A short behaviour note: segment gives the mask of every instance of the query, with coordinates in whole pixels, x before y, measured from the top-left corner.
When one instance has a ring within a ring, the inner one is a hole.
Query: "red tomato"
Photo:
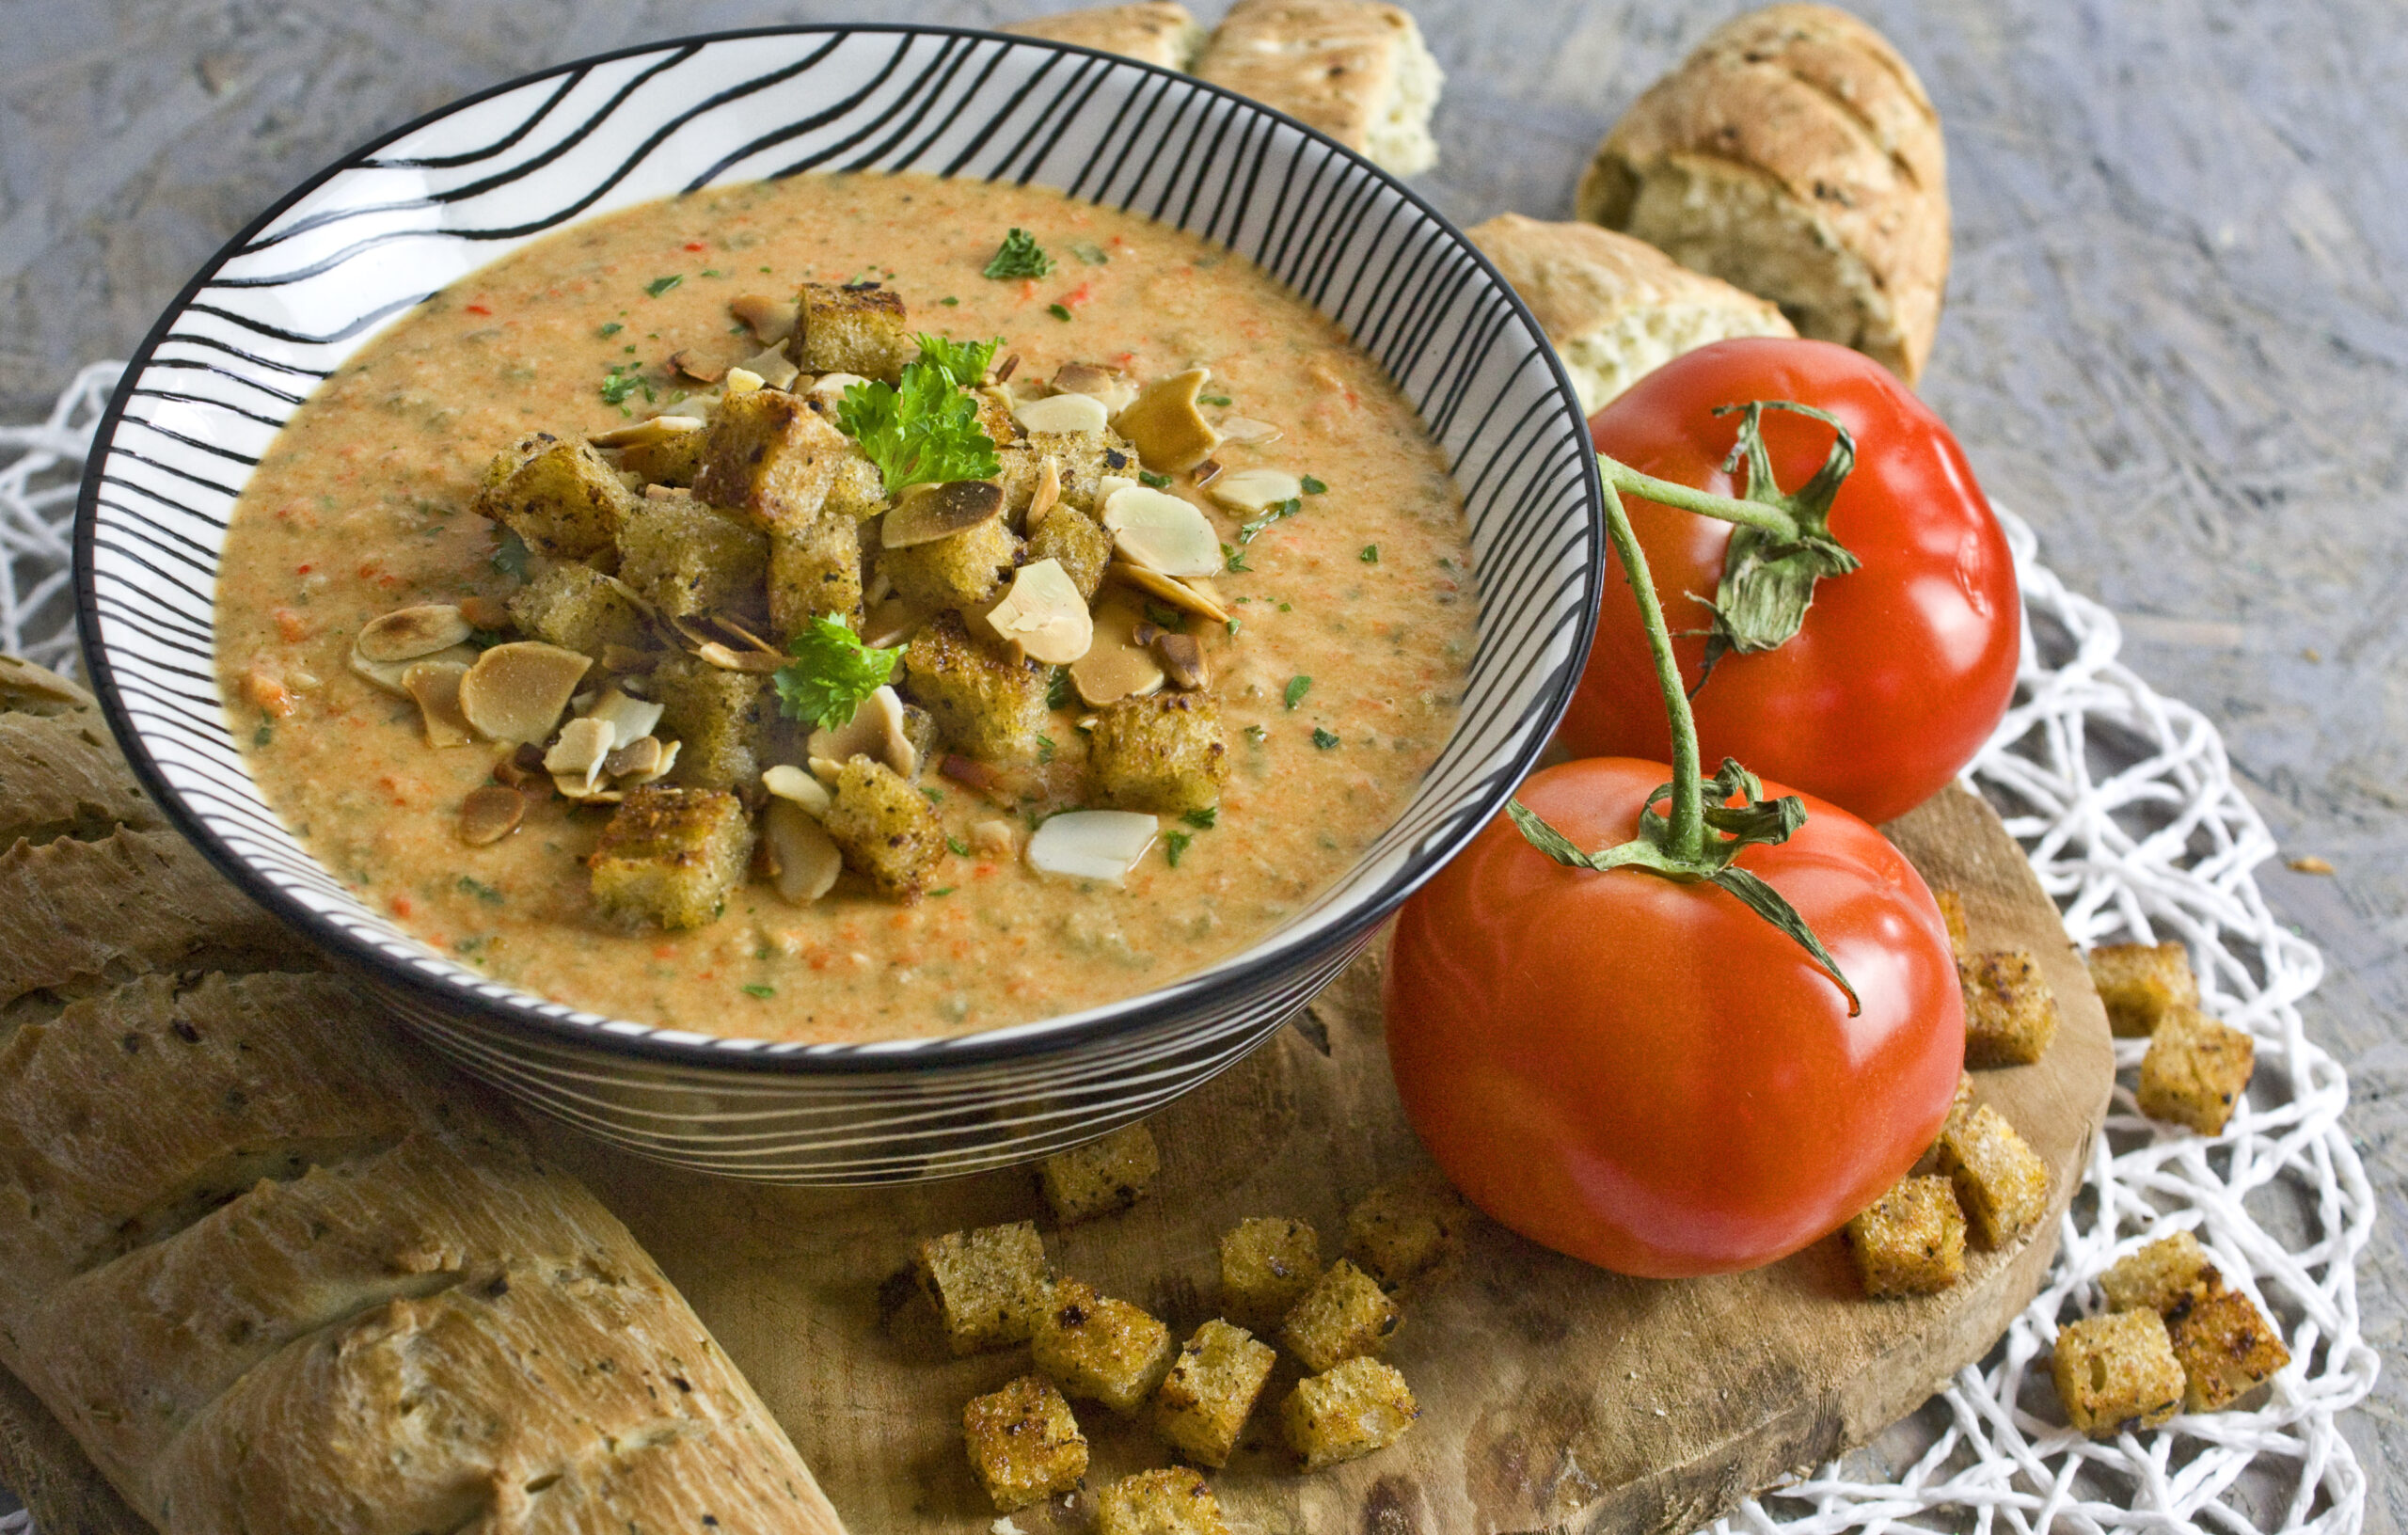
[[[1961,994],[1943,921],[1929,890],[1903,856],[1865,822],[1809,797],[1807,822],[1786,844],[1747,849],[1736,862],[1770,882],[1804,917],[1863,999],[1854,1019],[1841,991],[1798,944],[1725,891],[1632,870],[1568,870],[1535,850],[1502,815],[1402,908],[1386,976],[1387,1045],[1406,1116],[1440,1166],[1467,1198],[1505,1225],[1551,1248],[1624,1274],[1669,1278],[1747,1269],[1774,1260],[1831,1232],[1902,1178],[1938,1133],[1958,1080],[1965,1045]],[[1518,797],[1585,849],[1628,841],[1646,796],[1671,775],[1659,763],[1593,758],[1540,771]]]
[[[1741,478],[1721,472],[1739,428],[1736,416],[1715,417],[1714,406],[1779,398],[1835,414],[1855,435],[1858,462],[1832,503],[1830,531],[1863,562],[1861,570],[1819,582],[1800,632],[1775,651],[1726,655],[1692,700],[1704,764],[1729,757],[1877,822],[1900,815],[1951,782],[1988,737],[2010,702],[2019,654],[2020,607],[2009,549],[1956,442],[1944,424],[1885,369],[1849,349],[1818,340],[1746,338],[1698,348],[1651,373],[1591,419],[1598,450],[1656,478],[1737,496]],[[1633,596],[1622,579],[1607,581],[1598,635],[1560,737],[1572,754],[1670,758],[1666,719]],[[1688,593],[1711,599],[1719,585],[1731,525],[1626,496],[1624,501],[1673,632],[1686,683],[1696,687],[1704,643],[1705,611]],[[1766,411],[1762,427],[1781,487],[1794,491],[1813,478],[1833,440],[1829,426],[1789,411]]]

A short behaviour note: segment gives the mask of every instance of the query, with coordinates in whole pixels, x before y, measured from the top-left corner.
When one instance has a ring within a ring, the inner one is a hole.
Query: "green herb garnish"
[[[1054,759],[1056,750],[1056,743],[1050,737],[1041,734],[1037,736],[1038,752],[1038,763],[1043,764],[1049,763]]]
[[[775,988],[765,984],[753,983],[741,986],[741,989],[748,994],[756,998],[766,999],[775,997]]]
[[[681,284],[684,279],[681,274],[673,274],[658,277],[646,284],[643,291],[651,297],[657,298]]]
[[[1074,255],[1085,264],[1093,265],[1108,264],[1110,257],[1101,246],[1089,242],[1073,242],[1070,247]]]
[[[1186,633],[1186,615],[1180,611],[1147,599],[1141,605],[1147,621],[1163,629],[1177,633]]]
[[[1067,667],[1056,667],[1049,683],[1047,704],[1048,709],[1059,709],[1068,707],[1070,702],[1072,683]]]
[[[456,881],[456,888],[488,905],[500,905],[505,901],[500,890],[463,874]]]
[[[263,749],[271,744],[273,737],[273,730],[269,724],[263,722],[256,728],[252,737],[252,743],[255,749]]]
[[[1291,677],[1285,688],[1283,695],[1286,707],[1291,710],[1296,708],[1312,685],[1312,678],[1308,675],[1299,674]]]
[[[633,394],[644,387],[640,364],[619,363],[611,365],[599,388],[600,397],[606,404],[620,406]]]
[[[1194,840],[1192,834],[1176,831],[1164,832],[1164,839],[1166,863],[1172,867],[1178,866],[1181,856]]]
[[[1245,572],[1250,570],[1250,565],[1246,562],[1241,549],[1227,543],[1222,543],[1220,546],[1224,554],[1226,570],[1230,573]]]
[[[1326,751],[1334,748],[1340,744],[1340,736],[1322,727],[1316,727],[1312,736],[1313,744],[1318,748]]]
[[[1226,395],[1199,395],[1196,397],[1198,404],[1221,407],[1227,407],[1233,404],[1233,399]]]
[[[1074,319],[1071,310],[1063,303],[1055,302],[1048,306],[1048,312],[1059,321],[1067,323]]]
[[[1301,500],[1294,497],[1267,507],[1260,515],[1243,524],[1238,531],[1238,541],[1241,545],[1249,544],[1264,530],[1277,521],[1298,514],[1302,508]]]
[[[975,387],[983,382],[995,353],[1004,342],[1000,337],[989,341],[954,341],[939,336],[922,334],[917,337],[921,362],[942,369],[957,387]]]
[[[949,850],[957,857],[970,857],[971,850],[968,845],[958,837],[947,835],[945,839]]]
[[[1043,277],[1054,269],[1054,263],[1026,230],[1014,227],[1009,231],[999,248],[983,269],[984,277],[1000,280]]]
[[[890,498],[907,485],[994,478],[1002,470],[993,443],[979,425],[975,401],[959,392],[945,365],[916,361],[903,369],[900,388],[871,380],[848,387],[836,410],[839,428],[856,439],[880,469],[883,494]]]
[[[850,720],[862,702],[889,681],[903,649],[867,647],[842,618],[817,617],[789,642],[788,651],[797,660],[772,673],[783,716],[824,729],[839,728]]]
[[[1154,489],[1166,491],[1173,483],[1171,476],[1146,469],[1140,468],[1137,477],[1142,484]]]
[[[1306,494],[1318,495],[1325,493],[1328,487],[1325,483],[1315,477],[1308,474],[1300,477],[1301,487]]]
[[[615,335],[625,328],[621,323],[613,321],[601,325],[596,333],[599,338],[608,338]]]
[[[1183,813],[1181,819],[1187,824],[1200,830],[1212,830],[1216,823],[1217,806],[1191,810]]]
[[[1364,546],[1358,554],[1358,558],[1362,562],[1378,564],[1380,558],[1378,546],[1374,543]]]

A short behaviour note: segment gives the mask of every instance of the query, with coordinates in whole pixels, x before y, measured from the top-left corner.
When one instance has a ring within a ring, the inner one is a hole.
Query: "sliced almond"
[[[790,298],[783,299],[756,293],[737,296],[729,305],[731,313],[752,331],[753,338],[765,346],[771,346],[784,341],[792,334],[800,319],[798,303]]]
[[[1099,506],[1108,502],[1111,496],[1123,489],[1138,485],[1140,482],[1132,477],[1117,475],[1103,475],[1098,477],[1094,499]]]
[[[699,417],[678,414],[667,414],[637,421],[593,435],[588,440],[595,448],[621,448],[659,444],[705,428],[706,422]]]
[[[872,605],[866,614],[863,629],[863,643],[873,648],[892,648],[905,642],[926,621],[927,613],[903,599],[891,597]]]
[[[1101,401],[1084,393],[1063,393],[1020,404],[1013,408],[1012,416],[1023,431],[1032,434],[1082,434],[1101,433],[1109,422],[1111,414]]]
[[[456,605],[433,604],[411,607],[383,615],[363,626],[355,640],[355,651],[371,662],[406,661],[425,657],[467,641],[474,628]]]
[[[737,370],[758,377],[764,387],[783,390],[788,388],[800,375],[800,370],[782,349],[772,346],[737,364]]]
[[[998,857],[1010,857],[1016,848],[1018,840],[1016,829],[1009,823],[997,818],[975,823],[970,828],[969,842],[974,848],[988,855]]]
[[[1216,459],[1207,459],[1190,472],[1190,483],[1200,488],[1211,485],[1223,472],[1225,467]]]
[[[724,392],[730,399],[760,390],[765,383],[762,375],[741,367],[730,369],[725,376]]]
[[[689,351],[682,349],[671,355],[667,365],[671,372],[707,384],[719,383],[727,370],[702,359]]]
[[[1088,653],[1069,667],[1069,675],[1078,693],[1089,707],[1103,707],[1123,698],[1149,695],[1159,690],[1165,681],[1163,669],[1148,648],[1134,641],[1134,631],[1144,619],[1135,603],[1120,593],[1107,594],[1095,610],[1096,637]]]
[[[1224,440],[1234,445],[1264,446],[1284,437],[1284,430],[1271,423],[1248,418],[1233,416],[1223,419],[1218,427]]]
[[[1019,568],[1005,597],[986,614],[989,625],[1006,641],[1018,643],[1028,656],[1047,664],[1069,664],[1086,655],[1093,643],[1095,626],[1085,600],[1057,560],[1049,558]]]
[[[1195,636],[1163,632],[1152,641],[1149,648],[1162,665],[1170,684],[1183,690],[1199,691],[1209,688],[1211,679],[1210,668],[1200,642]]]
[[[624,795],[620,790],[604,788],[575,775],[553,775],[553,784],[562,797],[580,803],[618,803],[624,801]]]
[[[412,660],[379,662],[370,660],[360,655],[356,646],[348,657],[349,670],[383,691],[401,697],[411,696],[403,679],[413,666],[426,662],[457,662],[465,667],[473,663],[480,654],[472,647],[464,643]]]
[[[530,786],[547,779],[542,769],[543,750],[531,744],[522,744],[495,763],[491,775],[498,783],[516,789],[527,790]]]
[[[1152,815],[1110,810],[1068,812],[1049,817],[1032,835],[1027,849],[1028,863],[1041,873],[1123,886],[1128,874],[1152,846],[1159,832],[1159,820]]]
[[[590,793],[596,785],[613,742],[613,728],[606,721],[588,717],[570,720],[545,756],[543,768],[559,783],[565,779],[577,780],[582,793]]]
[[[833,786],[841,777],[842,764],[833,760],[814,754],[806,760],[809,770],[815,778],[824,784]]]
[[[1212,596],[1149,568],[1116,559],[1107,568],[1107,574],[1178,609],[1225,624],[1228,622],[1228,614]]]
[[[846,390],[854,386],[870,382],[862,375],[840,372],[821,374],[812,384],[806,392],[809,396],[824,398],[831,402],[841,399]]]
[[[1283,470],[1269,468],[1248,468],[1221,475],[1212,485],[1208,493],[1215,502],[1249,516],[1267,507],[1302,497],[1304,488],[1299,478]]]
[[[1220,570],[1223,558],[1215,530],[1196,507],[1180,498],[1140,485],[1117,490],[1106,501],[1101,525],[1115,535],[1115,549],[1126,559],[1168,576],[1205,576]]]
[[[828,894],[842,870],[842,853],[817,820],[796,802],[780,798],[768,805],[762,818],[764,847],[773,870],[773,881],[782,898],[793,904],[805,905]]]
[[[515,831],[523,822],[527,799],[516,789],[499,784],[486,784],[470,791],[463,800],[457,831],[462,842],[477,847],[498,842]]]
[[[709,666],[725,671],[761,674],[776,672],[786,663],[779,655],[754,650],[737,650],[717,641],[710,641],[697,647],[695,656]]]
[[[409,663],[403,675],[403,687],[419,704],[429,744],[439,749],[468,745],[475,734],[460,707],[460,685],[469,667],[459,661],[421,660]]]
[[[880,687],[858,706],[851,720],[840,727],[816,729],[808,739],[806,750],[811,757],[841,764],[855,755],[867,755],[882,761],[906,780],[916,775],[919,754],[905,732],[905,717],[901,700],[891,686]]]
[[[461,683],[459,700],[463,714],[481,734],[497,740],[539,741],[547,739],[592,662],[586,656],[541,641],[515,641],[489,648],[469,667]]]
[[[1111,426],[1134,445],[1147,467],[1162,474],[1184,471],[1203,461],[1221,441],[1221,435],[1202,418],[1196,407],[1196,393],[1211,375],[1208,369],[1196,368],[1149,383],[1112,419]]]
[[[1048,453],[1040,462],[1028,507],[1024,514],[1024,525],[1033,531],[1060,502],[1061,487],[1060,466],[1055,456]]]
[[[640,766],[631,768],[626,773],[612,775],[621,779],[621,787],[639,785],[654,782],[665,776],[673,769],[682,743],[674,738],[660,743],[657,757],[653,767],[647,771]]]
[[[768,768],[763,774],[763,786],[771,796],[798,804],[814,816],[824,816],[832,806],[832,797],[828,789],[806,770],[789,764],[780,764]]]
[[[617,687],[604,691],[587,713],[588,718],[602,721],[612,728],[611,745],[613,749],[649,736],[655,730],[665,709],[661,704],[631,696]]]
[[[1138,396],[1136,387],[1124,373],[1087,363],[1069,363],[1058,369],[1052,381],[1053,388],[1059,393],[1083,395],[1098,400],[1110,412],[1117,413],[1131,404]]]
[[[883,548],[897,549],[927,544],[974,528],[1000,515],[1004,504],[1001,485],[990,481],[966,481],[910,488],[885,515],[880,531]]]
[[[626,779],[646,783],[662,772],[667,752],[658,739],[649,735],[644,735],[613,748],[604,759],[602,769],[604,775],[614,780]]]
[[[657,659],[657,653],[618,643],[605,643],[600,662],[606,671],[615,673],[633,673],[648,671]]]

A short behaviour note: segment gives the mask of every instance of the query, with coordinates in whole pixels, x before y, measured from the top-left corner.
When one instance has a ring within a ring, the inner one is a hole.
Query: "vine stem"
[[[1694,862],[1702,857],[1704,846],[1703,796],[1698,740],[1693,718],[1662,608],[1654,591],[1651,573],[1618,492],[1619,476],[1613,471],[1635,475],[1601,454],[1600,467],[1607,471],[1604,494],[1608,533],[1637,604],[1669,715],[1672,774],[1670,833],[1665,850],[1674,859]]]
[[[1655,478],[1600,454],[1599,463],[1611,502],[1614,491],[1624,491],[1648,500],[1723,521],[1755,527],[1789,543],[1802,538],[1799,519],[1780,508],[1761,502],[1744,500]]]

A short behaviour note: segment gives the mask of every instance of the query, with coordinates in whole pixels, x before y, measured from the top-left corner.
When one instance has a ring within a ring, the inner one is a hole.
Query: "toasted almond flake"
[[[419,704],[428,742],[438,749],[467,745],[475,736],[459,703],[461,679],[467,673],[468,666],[459,661],[421,660],[409,663],[402,677],[404,689]]]
[[[462,804],[457,832],[464,843],[475,847],[488,846],[512,833],[522,822],[526,808],[526,798],[515,788],[498,784],[485,784],[468,792]]]
[[[1032,434],[1085,434],[1101,432],[1110,420],[1110,413],[1101,401],[1085,393],[1061,393],[1018,404],[1011,413],[1023,431]]]
[[[1216,459],[1208,459],[1190,472],[1190,483],[1200,488],[1209,486],[1222,474],[1225,467]]]
[[[870,382],[862,375],[846,372],[831,372],[817,376],[805,392],[810,396],[824,398],[832,402],[840,399],[848,388]]]
[[[1125,408],[1135,399],[1138,392],[1133,383],[1123,373],[1092,364],[1068,363],[1058,369],[1052,381],[1053,388],[1060,393],[1084,395],[1100,401],[1108,411],[1116,413]]]
[[[1048,818],[1033,834],[1027,847],[1027,862],[1040,873],[1124,886],[1127,875],[1151,847],[1159,832],[1159,820],[1152,815],[1110,810],[1067,812]]]
[[[969,830],[969,842],[974,848],[994,857],[1010,857],[1016,849],[1018,840],[1016,831],[1010,823],[998,819],[976,822]]]
[[[459,701],[464,715],[481,734],[497,740],[537,741],[547,739],[592,662],[586,656],[540,641],[515,641],[492,647],[478,657],[462,679]]]
[[[563,797],[579,803],[620,803],[625,797],[621,791],[588,784],[583,778],[566,775],[553,775],[553,785]]]
[[[705,621],[688,616],[675,616],[669,620],[670,626],[689,651],[695,651],[704,645],[718,642],[718,638]]]
[[[1048,454],[1040,462],[1024,521],[1026,527],[1033,531],[1060,501],[1061,484],[1060,466],[1055,456]]]
[[[773,882],[782,898],[795,905],[805,905],[828,894],[841,872],[843,856],[818,820],[794,800],[775,799],[763,814],[762,826],[765,849],[773,869]]]
[[[663,777],[673,770],[678,756],[682,743],[674,738],[661,743],[657,762],[648,771],[638,768],[619,776],[622,780],[622,787],[639,785],[654,782]]]
[[[1176,607],[1226,625],[1228,621],[1228,614],[1212,596],[1151,569],[1121,560],[1115,560],[1107,568],[1106,574]]]
[[[619,448],[652,445],[667,441],[705,428],[706,424],[701,418],[683,414],[665,414],[618,427],[591,436],[588,441],[596,448]]]
[[[1015,352],[1008,355],[998,364],[993,365],[990,370],[992,382],[999,386],[1006,384],[1016,372],[1022,359],[1021,355]]]
[[[765,346],[771,346],[784,341],[792,334],[799,322],[799,306],[795,300],[756,293],[745,293],[732,300],[729,309],[734,317],[750,328],[755,340]]]
[[[668,357],[668,367],[672,372],[706,384],[719,383],[726,370],[697,357],[689,351],[681,349]]]
[[[1207,688],[1211,681],[1210,667],[1200,642],[1195,636],[1164,632],[1151,641],[1150,648],[1162,665],[1170,683],[1182,690],[1196,691]]]
[[[1096,504],[1100,506],[1108,502],[1111,497],[1122,490],[1139,485],[1140,482],[1131,477],[1117,475],[1102,475],[1098,478],[1095,497]]]
[[[590,709],[584,711],[587,717],[606,723],[613,730],[610,746],[614,749],[649,736],[656,728],[664,711],[662,704],[631,696],[617,687],[603,691]]]
[[[558,781],[564,777],[578,779],[583,788],[590,791],[595,785],[613,744],[614,733],[610,723],[589,717],[570,720],[545,756],[543,768]]]
[[[777,671],[786,662],[776,654],[752,650],[739,651],[713,640],[696,648],[696,657],[709,666],[725,671],[764,674]]]
[[[630,779],[642,782],[648,781],[663,770],[666,752],[660,741],[652,736],[644,735],[613,748],[603,761],[603,775],[614,780]]]
[[[1028,656],[1047,664],[1069,664],[1086,655],[1094,641],[1093,622],[1085,599],[1056,559],[1048,558],[1019,568],[1003,600],[987,612],[987,623],[1005,640],[1018,643]]]
[[[1268,422],[1243,417],[1232,416],[1223,419],[1218,427],[1224,440],[1234,445],[1264,446],[1276,441],[1284,436],[1284,430]]]
[[[1202,576],[1220,569],[1223,559],[1216,531],[1199,510],[1181,498],[1141,485],[1117,490],[1107,499],[1101,524],[1115,535],[1115,549],[1125,559],[1168,576]]]
[[[1257,467],[1230,472],[1220,477],[1208,491],[1213,501],[1244,514],[1252,515],[1272,505],[1303,496],[1303,486],[1300,478],[1280,469]]]
[[[743,368],[731,368],[726,374],[724,392],[730,398],[745,395],[761,390],[765,382],[762,375]]]
[[[474,628],[456,605],[432,604],[411,607],[381,616],[362,627],[355,641],[355,651],[371,662],[407,661],[425,657],[467,641]]]
[[[982,792],[992,792],[1004,783],[1004,774],[993,766],[956,754],[947,754],[942,761],[939,770],[943,776]]]
[[[742,642],[744,648],[778,655],[776,648],[735,619],[724,615],[713,615],[711,622],[734,639]]]
[[[880,530],[881,545],[885,549],[900,549],[931,543],[982,525],[1000,514],[1004,505],[1001,485],[990,481],[964,481],[908,488],[885,514]]]
[[[348,670],[380,689],[398,697],[411,697],[403,680],[410,668],[422,662],[457,662],[465,666],[474,663],[479,654],[471,645],[460,644],[416,659],[383,662],[372,661],[361,656],[355,645],[348,658]]]
[[[924,624],[927,614],[901,598],[890,597],[874,603],[867,611],[863,629],[863,643],[874,648],[891,648],[906,641]]]
[[[461,599],[457,605],[464,618],[476,629],[498,631],[511,626],[513,621],[506,603],[491,596],[473,595]]]
[[[843,726],[816,730],[809,736],[806,748],[816,772],[816,760],[822,759],[841,764],[855,755],[867,755],[883,762],[906,780],[916,775],[919,755],[905,733],[905,718],[901,700],[891,686],[881,686],[857,707],[851,719]]]
[[[763,787],[773,797],[794,802],[815,816],[824,815],[832,807],[832,798],[828,789],[806,770],[789,764],[778,764],[767,769],[763,776]]]
[[[1134,445],[1146,466],[1159,473],[1181,472],[1203,461],[1220,442],[1221,435],[1203,419],[1196,407],[1196,394],[1210,376],[1209,369],[1196,368],[1150,383],[1111,420],[1112,427]]]
[[[800,369],[780,348],[772,346],[745,360],[737,366],[737,370],[759,377],[764,387],[782,390],[789,388],[800,374]]]
[[[842,773],[842,764],[823,756],[812,755],[807,760],[807,766],[812,774],[824,784],[833,786]]]
[[[1086,655],[1069,667],[1069,676],[1081,699],[1090,707],[1102,707],[1126,697],[1149,695],[1160,689],[1165,678],[1161,667],[1147,648],[1134,642],[1133,632],[1141,618],[1126,595],[1108,594],[1096,608],[1096,641]]]

